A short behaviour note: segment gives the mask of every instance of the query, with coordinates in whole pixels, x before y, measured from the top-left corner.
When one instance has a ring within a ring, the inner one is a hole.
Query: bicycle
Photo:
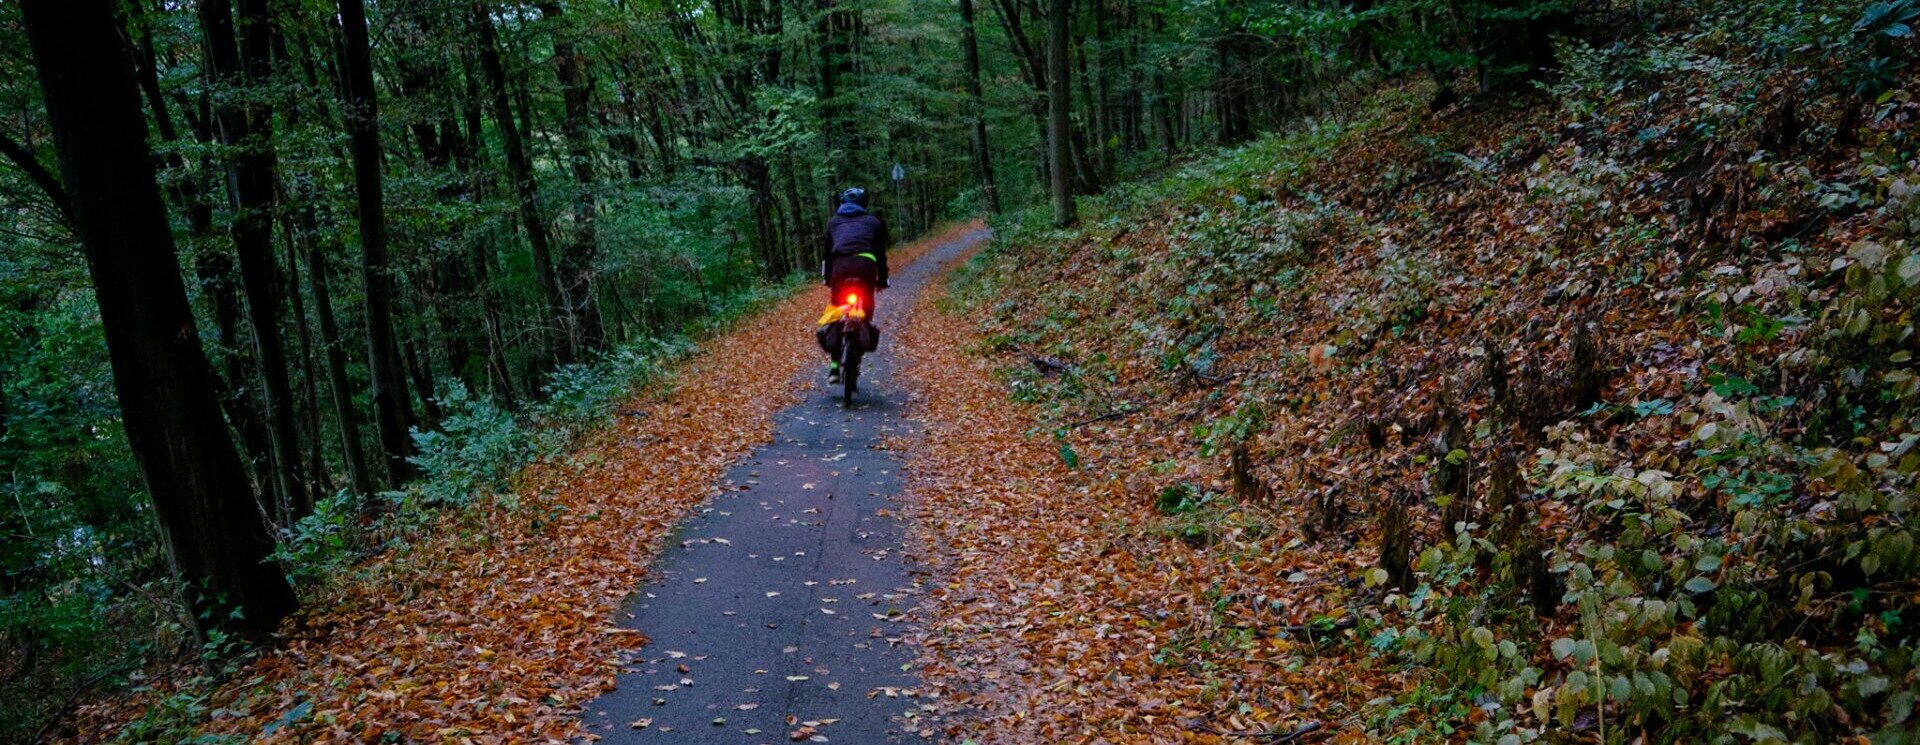
[[[835,297],[841,301],[841,317],[838,321],[840,334],[839,355],[843,406],[851,409],[857,388],[860,362],[867,352],[878,347],[878,328],[869,321],[869,311],[873,306],[873,289],[863,282],[849,279],[835,289]]]

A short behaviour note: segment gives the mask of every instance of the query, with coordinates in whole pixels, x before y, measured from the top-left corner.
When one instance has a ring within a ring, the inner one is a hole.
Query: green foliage
[[[1244,442],[1268,429],[1267,413],[1257,397],[1239,405],[1232,411],[1208,422],[1195,426],[1194,436],[1200,443],[1200,456],[1212,457]]]
[[[660,379],[664,371],[663,363],[682,357],[694,350],[692,344],[685,338],[675,337],[666,339],[646,339],[606,353],[592,363],[566,365],[556,369],[543,387],[544,400],[532,409],[532,416],[541,424],[537,429],[553,438],[563,439],[587,426],[599,424],[632,396],[633,392]],[[453,431],[450,423],[445,429]]]
[[[1920,4],[1909,0],[1883,0],[1869,6],[1851,28],[1853,38],[1865,54],[1851,64],[1849,71],[1855,93],[1864,99],[1875,100],[1896,86],[1902,73],[1907,69],[1907,61],[1895,56],[1893,44],[1895,40],[1908,38],[1914,35],[1912,24],[1920,15]]]
[[[1267,531],[1265,527],[1243,513],[1230,497],[1211,491],[1203,491],[1185,482],[1166,486],[1155,496],[1154,509],[1162,517],[1153,528],[1158,535],[1197,547],[1207,546],[1228,535],[1259,535]]]
[[[490,399],[470,397],[463,384],[455,383],[442,395],[441,404],[446,412],[437,431],[414,431],[416,454],[410,458],[423,474],[419,490],[426,504],[465,504],[484,491],[496,489],[537,451],[532,433],[518,422],[515,416]],[[590,376],[570,365],[555,371],[549,390],[557,384],[567,385],[563,390],[582,400],[600,394]]]

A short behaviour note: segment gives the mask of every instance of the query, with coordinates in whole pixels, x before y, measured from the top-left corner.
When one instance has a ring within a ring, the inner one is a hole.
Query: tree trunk
[[[597,249],[597,175],[595,171],[589,107],[590,89],[584,57],[566,37],[566,29],[557,29],[553,46],[556,75],[562,91],[564,116],[562,130],[577,191],[573,203],[573,237],[562,258],[560,279],[572,357],[577,359],[584,351],[603,345],[604,335],[594,295],[594,266]],[[557,22],[564,16],[560,6],[551,0],[544,0],[537,5],[543,19]]]
[[[519,215],[531,250],[533,267],[544,298],[552,315],[551,322],[557,326],[563,321],[566,307],[556,273],[545,219],[541,212],[539,193],[526,148],[509,102],[508,88],[495,29],[484,4],[475,2],[470,7],[470,23],[476,37],[477,51],[488,84],[493,116],[501,133],[505,158],[516,195]]]
[[[242,434],[243,458],[264,492],[272,492],[276,480],[271,476],[268,437],[265,425],[241,382],[248,378],[245,356],[237,353],[225,354],[224,381],[218,375],[213,381],[230,424]],[[238,327],[241,314],[239,296],[233,284],[230,257],[219,251],[200,251],[192,268],[213,313],[216,349],[239,351]],[[136,81],[147,100],[156,130],[163,142],[178,143],[182,140],[159,84],[157,52],[143,16],[135,25],[141,32],[135,59],[138,65]],[[189,242],[196,243],[213,239],[213,210],[208,196],[202,191],[198,178],[173,178],[168,195],[186,212]],[[212,143],[211,123],[187,113],[188,123],[201,145]],[[177,148],[167,148],[163,161],[170,170],[186,173],[187,164]]]
[[[819,14],[820,56],[820,106],[823,129],[823,150],[826,156],[827,178],[830,188],[837,190],[845,187],[850,179],[865,173],[860,166],[864,160],[855,141],[857,128],[846,104],[840,100],[842,84],[854,71],[854,51],[863,28],[859,9],[841,0],[825,0]]]
[[[1112,149],[1115,128],[1111,120],[1111,93],[1107,72],[1108,46],[1106,9],[1096,2],[1094,10],[1095,39],[1091,46],[1082,44],[1083,91],[1091,81],[1093,91],[1088,95],[1095,149],[1094,155],[1097,171],[1091,180],[1103,185],[1111,179],[1114,166]]]
[[[1229,145],[1240,144],[1252,138],[1251,109],[1251,88],[1254,84],[1249,34],[1246,29],[1245,9],[1235,2],[1225,1],[1218,5],[1223,34],[1215,43],[1219,73],[1215,78],[1217,115],[1219,122],[1221,143]]]
[[[317,499],[332,491],[331,477],[324,457],[322,427],[316,380],[317,371],[308,315],[300,290],[299,249],[292,223],[288,221],[281,226],[285,242],[288,282],[283,286],[293,309],[292,325],[296,332],[300,367],[302,371],[300,395],[304,406],[302,423],[305,429],[306,454],[311,482],[308,487]]]
[[[987,135],[983,89],[980,79],[980,64],[972,0],[959,0],[962,23],[962,41],[965,75],[972,106],[973,122],[972,141],[976,167],[982,188],[984,204],[990,214],[998,214],[1001,209],[991,158],[990,142]]]
[[[199,341],[156,176],[129,58],[116,52],[123,43],[111,0],[23,0],[21,7],[59,157],[61,173],[75,210],[77,232],[86,254],[128,440],[147,487],[170,563],[183,588],[196,634],[217,628],[263,641],[298,604],[290,586],[270,557],[274,541],[257,514],[254,493],[221,417],[212,370]]]
[[[342,66],[346,99],[345,111],[354,166],[360,237],[363,251],[363,278],[371,389],[378,435],[387,466],[389,487],[398,488],[416,474],[408,458],[412,451],[409,430],[412,421],[411,403],[399,353],[393,322],[394,284],[388,261],[387,230],[384,208],[382,158],[377,95],[374,86],[363,0],[339,0],[343,47]]]
[[[1055,225],[1064,227],[1078,222],[1073,195],[1071,137],[1069,114],[1071,102],[1069,43],[1070,0],[1049,0],[1048,20],[1049,24],[1047,59],[1048,64],[1049,104],[1048,138],[1051,169],[1052,216]]]
[[[317,244],[308,241],[305,252],[308,269],[308,281],[314,301],[329,384],[329,391],[342,441],[342,453],[352,489],[358,495],[371,495],[374,489],[361,439],[358,409],[354,406],[344,343],[337,325],[329,287],[325,260]]]
[[[272,226],[276,207],[275,162],[270,109],[250,100],[243,88],[264,85],[271,67],[270,19],[264,0],[241,0],[244,34],[237,41],[232,10],[229,0],[204,0],[197,6],[207,49],[207,67],[213,82],[226,94],[216,96],[215,120],[217,136],[229,152],[225,165],[227,187],[235,215],[230,230],[239,261],[254,349],[263,385],[262,394],[277,494],[276,517],[284,524],[307,514],[313,501],[301,474],[299,446],[287,361],[281,339],[280,312],[282,282],[272,248]]]

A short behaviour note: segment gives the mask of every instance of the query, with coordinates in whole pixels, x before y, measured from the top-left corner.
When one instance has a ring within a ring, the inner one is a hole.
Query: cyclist
[[[838,305],[839,290],[849,282],[859,282],[875,291],[888,287],[887,248],[891,241],[887,227],[879,218],[867,211],[869,200],[867,192],[860,187],[852,187],[839,194],[840,205],[827,224],[828,247],[822,263],[822,281],[829,289],[829,306]],[[837,350],[829,350],[829,383],[838,385],[840,374]],[[873,299],[869,293],[866,311],[868,319],[874,319]]]

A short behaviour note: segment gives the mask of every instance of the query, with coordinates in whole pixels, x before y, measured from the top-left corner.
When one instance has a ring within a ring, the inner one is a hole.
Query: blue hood
[[[850,203],[841,204],[835,214],[842,216],[849,216],[865,214],[867,210],[863,207],[857,204],[849,202]]]

